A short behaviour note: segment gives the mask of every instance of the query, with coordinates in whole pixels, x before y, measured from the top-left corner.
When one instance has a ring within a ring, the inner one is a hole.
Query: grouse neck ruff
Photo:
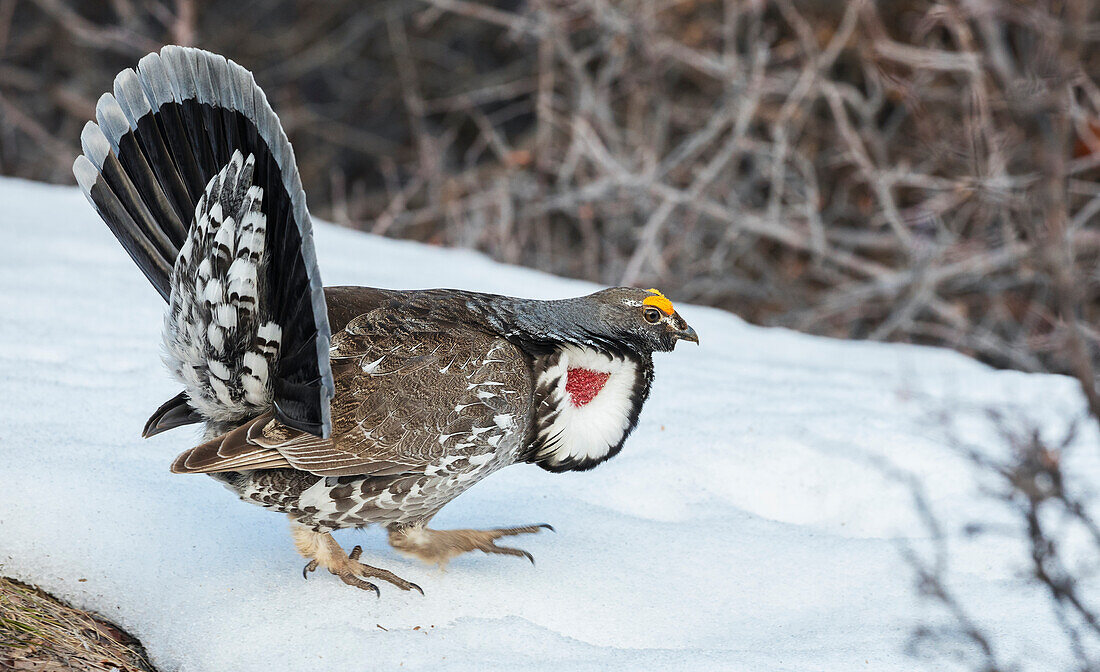
[[[539,415],[535,440],[535,458],[541,466],[553,471],[589,469],[616,454],[635,423],[642,404],[648,395],[652,366],[648,358],[640,361],[628,356],[617,357],[596,350],[565,345],[547,359],[537,381]]]

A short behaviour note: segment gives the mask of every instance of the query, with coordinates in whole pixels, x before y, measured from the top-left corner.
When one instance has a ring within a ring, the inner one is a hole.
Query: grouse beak
[[[677,332],[676,335],[677,339],[693,342],[699,345],[699,339],[696,331],[685,323],[684,328]]]

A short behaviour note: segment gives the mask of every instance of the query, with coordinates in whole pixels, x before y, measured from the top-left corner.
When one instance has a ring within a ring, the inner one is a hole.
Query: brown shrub
[[[121,0],[92,7],[60,0],[0,1],[0,172],[66,182],[81,126],[114,73],[164,42],[190,43],[223,53],[256,71],[294,141],[313,208],[320,216],[382,234],[481,249],[499,259],[611,284],[657,285],[678,297],[731,309],[753,321],[832,335],[949,345],[998,365],[1030,370],[1070,371],[1069,359],[1092,356],[1097,338],[1097,286],[1100,132],[1100,24],[1094,4],[893,0],[882,2],[530,0],[480,4],[463,0],[411,2],[180,0],[170,7]],[[1080,320],[1080,343],[1065,325]]]

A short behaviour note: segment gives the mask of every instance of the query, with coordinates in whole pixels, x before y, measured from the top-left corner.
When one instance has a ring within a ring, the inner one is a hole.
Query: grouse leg
[[[303,571],[303,578],[318,567],[323,567],[341,579],[345,583],[364,590],[372,590],[380,596],[378,587],[364,578],[372,578],[384,580],[406,591],[414,589],[423,594],[423,590],[418,585],[405,580],[386,570],[374,567],[358,562],[362,549],[357,545],[348,556],[330,534],[317,532],[306,526],[292,522],[292,536],[296,547],[301,554],[309,560]]]
[[[523,534],[536,533],[544,529],[555,531],[549,524],[538,524],[518,527],[487,530],[464,529],[454,530],[433,530],[422,525],[406,526],[390,526],[389,531],[389,543],[400,552],[418,558],[427,563],[435,563],[443,567],[454,557],[463,553],[478,550],[490,554],[500,554],[524,557],[534,563],[534,558],[530,553],[521,549],[496,545],[495,541],[503,537]]]

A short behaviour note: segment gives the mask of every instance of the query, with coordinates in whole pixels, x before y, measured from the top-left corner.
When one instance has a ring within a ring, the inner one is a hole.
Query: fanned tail
[[[330,434],[329,403],[334,390],[328,356],[330,334],[324,296],[315,257],[311,223],[292,150],[278,120],[250,72],[220,56],[196,49],[169,46],[140,60],[136,71],[128,68],[116,77],[113,94],[103,94],[97,105],[97,122],[87,124],[81,136],[84,153],[74,163],[74,174],[93,206],[169,306],[165,321],[166,363],[185,386],[185,392],[161,407],[145,427],[146,436],[198,420],[241,421],[269,410],[283,423],[325,438]]]

